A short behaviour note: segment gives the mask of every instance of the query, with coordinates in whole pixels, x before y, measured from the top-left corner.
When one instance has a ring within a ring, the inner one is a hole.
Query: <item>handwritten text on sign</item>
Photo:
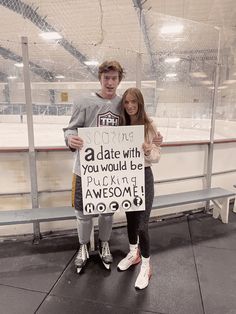
[[[79,135],[84,141],[84,147],[80,152],[80,156],[84,214],[110,213],[122,209],[126,211],[134,211],[145,210],[144,164],[144,156],[142,146],[144,139],[144,131],[143,126],[121,126],[117,127],[85,128],[79,129]]]

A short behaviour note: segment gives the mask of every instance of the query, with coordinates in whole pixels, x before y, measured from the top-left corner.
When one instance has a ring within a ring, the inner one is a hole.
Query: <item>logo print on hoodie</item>
[[[97,125],[100,126],[118,126],[119,124],[119,115],[115,114],[110,111],[107,112],[102,114],[99,114],[97,117]]]

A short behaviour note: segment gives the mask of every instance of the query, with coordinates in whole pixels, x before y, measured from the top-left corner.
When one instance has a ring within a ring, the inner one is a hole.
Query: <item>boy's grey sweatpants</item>
[[[89,243],[90,239],[91,232],[93,227],[93,223],[92,219],[98,215],[83,215],[83,207],[82,188],[81,177],[76,175],[73,176],[72,191],[72,205],[75,209],[75,212],[77,220],[77,227],[79,240],[80,244],[85,244]],[[111,235],[112,229],[113,217],[113,213],[109,214],[101,214],[98,216],[99,238],[102,241],[109,241]]]
[[[93,221],[92,223],[93,216],[91,215],[84,215],[82,211],[75,210],[77,221],[77,226],[79,242],[81,244],[85,244],[89,243],[90,239],[91,232],[93,227]],[[99,215],[98,219],[99,235],[99,239],[102,241],[109,241],[111,236],[113,219],[113,214],[101,214],[103,215]]]

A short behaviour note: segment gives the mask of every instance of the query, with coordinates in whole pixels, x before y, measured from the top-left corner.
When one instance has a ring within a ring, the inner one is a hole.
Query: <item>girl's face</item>
[[[136,98],[137,97],[132,96],[131,94],[127,94],[124,102],[124,106],[125,110],[129,116],[133,116],[133,117],[137,115],[138,111],[138,102]]]

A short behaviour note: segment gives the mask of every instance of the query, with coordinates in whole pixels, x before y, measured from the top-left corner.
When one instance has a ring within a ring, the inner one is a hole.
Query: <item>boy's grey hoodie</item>
[[[91,95],[82,96],[74,102],[74,106],[72,115],[69,124],[66,128],[63,128],[66,145],[68,146],[68,136],[73,135],[79,135],[79,128],[86,127],[112,126],[119,126],[119,116],[121,96],[117,96],[112,99],[105,99],[101,97],[96,93],[92,93]],[[75,153],[75,160],[73,169],[73,173],[80,175],[79,151],[77,150]]]

